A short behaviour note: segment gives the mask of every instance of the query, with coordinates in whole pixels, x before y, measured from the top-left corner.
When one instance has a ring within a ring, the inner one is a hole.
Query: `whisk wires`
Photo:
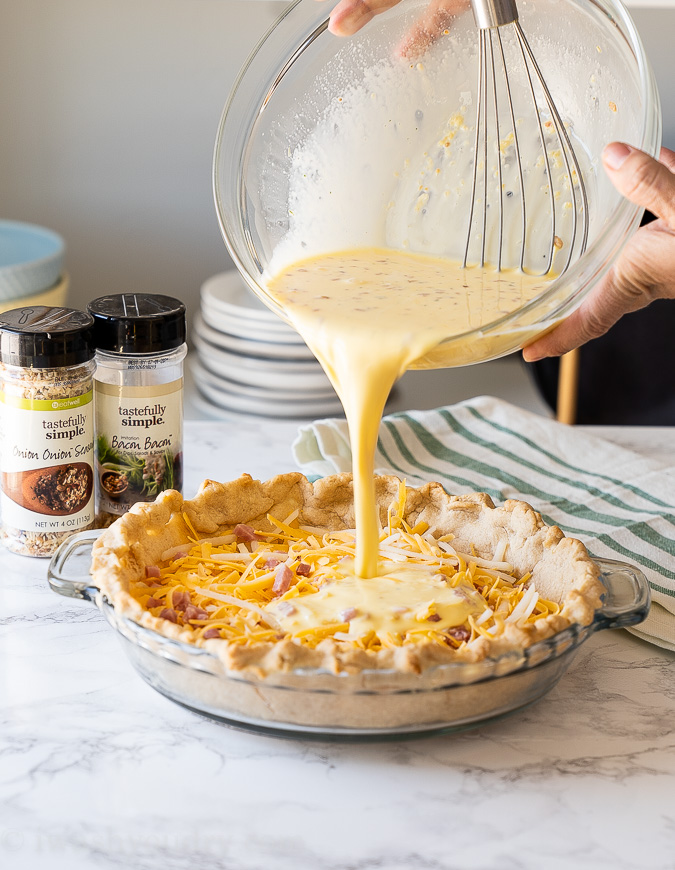
[[[512,144],[520,205],[520,241],[517,268],[544,275],[554,270],[558,275],[568,269],[576,252],[579,257],[586,248],[588,236],[588,200],[582,172],[569,135],[529,43],[518,20],[515,5],[509,0],[501,8],[485,7],[486,0],[471,0],[479,30],[477,101],[469,216],[462,266],[469,266],[476,219],[480,243],[479,264],[484,267],[488,259],[493,260],[498,270],[502,270],[504,261],[505,214],[504,196],[513,196],[512,190],[505,193],[504,166],[510,160],[505,156]],[[532,266],[533,255],[528,245],[530,230],[523,158],[509,70],[501,31],[507,26],[512,27],[536,124],[537,138],[542,160],[550,226],[543,255],[544,270]],[[557,200],[562,196],[562,190],[556,190],[552,167],[552,145],[554,154],[560,153],[571,198],[564,206],[572,209],[572,225],[566,242],[567,250],[564,263],[560,268],[554,263],[555,253],[564,243],[560,236]],[[495,198],[490,192],[490,159],[496,155],[496,226],[488,222],[488,212]],[[497,234],[496,249],[488,241],[495,229]],[[502,132],[510,130],[509,138],[502,140]],[[482,203],[482,215],[476,215],[477,206]],[[551,120],[542,120],[546,113]]]
[[[563,146],[561,150],[570,187],[573,210],[572,215],[573,225],[566,263],[561,271],[565,271],[570,265],[578,230],[578,217],[581,212],[583,222],[581,243],[579,253],[583,254],[586,248],[588,236],[588,204],[586,190],[578,160],[566,129],[530,46],[519,22],[515,20],[514,27],[525,65],[533,99],[536,106],[536,99],[529,70],[525,58],[527,56],[535,72],[558,136]],[[541,138],[548,168],[548,157],[542,131]],[[541,127],[540,115],[537,111],[537,117]],[[574,168],[574,175],[571,170],[570,160]],[[553,222],[555,219],[555,210],[553,210]],[[555,242],[555,222],[553,233]],[[549,189],[553,192],[552,182]],[[550,262],[546,272],[550,269]]]

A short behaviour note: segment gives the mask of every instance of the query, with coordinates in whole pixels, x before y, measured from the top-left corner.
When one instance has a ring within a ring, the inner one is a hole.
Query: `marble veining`
[[[378,743],[340,743],[267,737],[217,725],[177,706],[148,687],[130,666],[112,630],[93,604],[58,597],[46,586],[46,563],[1,552],[0,561],[0,865],[7,870],[113,870],[214,870],[567,870],[575,868],[674,870],[675,866],[675,656],[623,632],[601,632],[581,647],[569,671],[544,700],[500,721],[458,734]],[[246,471],[263,478],[293,468],[290,447],[296,424],[250,421],[240,428],[223,422],[187,424],[187,494],[205,477],[228,479]],[[646,456],[668,442],[659,432],[652,440],[646,432],[640,445]],[[618,443],[636,442],[635,431],[613,430],[610,434]]]

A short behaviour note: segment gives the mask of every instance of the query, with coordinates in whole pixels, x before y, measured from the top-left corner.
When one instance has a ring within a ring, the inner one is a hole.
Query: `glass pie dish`
[[[614,560],[596,560],[607,592],[590,625],[573,624],[557,634],[525,649],[471,663],[459,662],[432,667],[419,674],[367,669],[357,674],[302,668],[257,679],[228,671],[222,661],[208,650],[170,639],[119,614],[89,577],[91,549],[100,532],[88,531],[74,535],[61,545],[49,564],[48,577],[51,588],[61,595],[93,602],[115,630],[132,665],[150,686],[179,705],[221,723],[271,735],[327,739],[379,739],[457,731],[483,724],[529,705],[546,695],[566,672],[581,644],[597,631],[636,625],[646,618],[651,598],[646,578],[639,569]]]

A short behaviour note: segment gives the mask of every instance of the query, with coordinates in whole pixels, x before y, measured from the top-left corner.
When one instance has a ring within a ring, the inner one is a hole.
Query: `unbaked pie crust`
[[[311,483],[300,473],[289,473],[261,482],[246,475],[226,484],[205,480],[194,499],[186,500],[176,491],[165,491],[152,503],[139,503],[101,534],[93,549],[92,574],[94,582],[118,613],[171,639],[201,646],[219,657],[228,671],[247,673],[255,677],[315,668],[337,673],[389,669],[408,674],[422,672],[437,665],[452,662],[475,662],[527,647],[574,624],[589,625],[605,591],[597,567],[580,541],[564,536],[558,527],[546,525],[539,514],[523,501],[509,500],[497,508],[487,494],[451,496],[437,483],[428,483],[417,489],[407,489],[403,517],[411,527],[423,521],[434,538],[451,533],[457,549],[489,560],[498,549],[519,578],[528,573],[539,595],[560,605],[559,613],[545,615],[534,622],[507,624],[497,638],[481,636],[456,648],[426,641],[373,651],[328,638],[313,648],[300,645],[287,637],[249,646],[218,639],[199,639],[193,630],[153,615],[130,594],[131,585],[145,577],[146,566],[156,566],[166,551],[188,542],[185,516],[200,538],[223,534],[242,522],[262,532],[274,530],[267,517],[286,517],[299,510],[298,524],[330,530],[354,528],[352,481],[350,473],[335,475]],[[394,476],[376,477],[377,502],[382,524],[386,525],[388,510],[400,495],[400,481]]]

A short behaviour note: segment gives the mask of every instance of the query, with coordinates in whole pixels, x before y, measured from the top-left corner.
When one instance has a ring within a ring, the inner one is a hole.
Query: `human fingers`
[[[403,57],[414,57],[422,53],[440,36],[447,33],[454,17],[469,6],[469,0],[431,0],[420,17],[405,35],[398,48],[399,54]]]
[[[630,241],[609,274],[595,287],[577,310],[557,328],[523,350],[524,360],[532,362],[545,357],[561,355],[607,332],[623,315],[644,307],[657,298],[675,298],[675,231],[671,230],[663,220],[657,220],[641,228]]]
[[[624,143],[614,142],[607,146],[603,153],[603,163],[610,179],[618,191],[633,203],[648,209],[664,221],[670,228],[675,230],[675,153],[665,148],[661,152],[662,161],[655,160],[643,152]]]
[[[621,289],[614,286],[610,278],[603,281],[592,290],[579,308],[554,329],[523,349],[523,359],[527,362],[535,362],[543,358],[560,356],[604,334],[629,310],[635,310],[632,303],[638,300],[630,295],[627,299]],[[646,301],[637,308],[647,304]]]
[[[593,289],[577,311],[555,329],[523,350],[525,361],[532,362],[545,357],[560,355],[604,334],[625,314],[646,306],[657,297],[675,297],[675,152],[662,148],[659,163],[638,150],[619,143],[613,143],[604,150],[603,157],[609,176],[619,191],[632,201],[649,209],[661,219],[640,229],[630,241],[609,274]]]
[[[349,36],[354,34],[369,22],[372,18],[396,5],[401,0],[342,0],[334,7],[330,15],[328,30],[338,36]]]
[[[668,167],[671,172],[675,172],[675,152],[663,146],[660,151],[660,155],[659,160]]]
[[[398,50],[399,54],[405,57],[422,53],[435,39],[446,31],[454,15],[469,7],[469,0],[430,0],[419,19],[405,36]],[[331,13],[329,21],[329,31],[339,36],[353,35],[377,15],[395,6],[401,0],[340,0]]]

